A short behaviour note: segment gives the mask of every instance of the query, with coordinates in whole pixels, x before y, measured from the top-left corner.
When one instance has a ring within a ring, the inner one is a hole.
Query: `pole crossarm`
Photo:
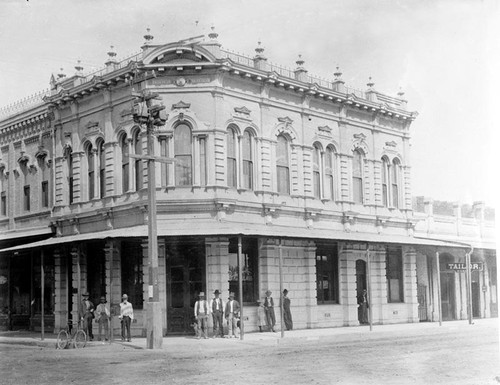
[[[131,158],[144,160],[155,161],[163,163],[173,163],[177,162],[175,158],[170,158],[158,156],[150,155],[143,155],[129,154],[130,159]]]

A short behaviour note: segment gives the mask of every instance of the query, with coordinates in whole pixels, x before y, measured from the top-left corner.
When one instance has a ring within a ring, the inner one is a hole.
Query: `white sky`
[[[271,0],[150,0],[146,1],[128,0],[0,0],[0,106],[4,106],[48,87],[50,75],[63,67],[66,74],[73,75],[76,62],[80,58],[86,72],[103,67],[111,44],[121,59],[139,51],[147,26],[154,36],[153,43],[165,43],[205,33],[214,25],[224,48],[252,55],[260,38],[269,61],[293,68],[299,52],[303,56],[308,73],[332,79],[336,66],[340,65],[346,84],[364,90],[371,75],[378,91],[395,95],[401,86],[409,103],[409,109],[419,111],[419,116],[412,126],[412,186],[414,195],[424,195],[439,200],[459,201],[466,203],[481,200],[492,206],[496,201],[497,169],[498,135],[494,130],[493,116],[499,76],[494,66],[499,50],[498,40],[499,8],[497,1],[435,0]]]

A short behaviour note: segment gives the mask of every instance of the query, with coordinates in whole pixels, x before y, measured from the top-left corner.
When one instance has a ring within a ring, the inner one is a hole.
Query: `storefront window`
[[[54,260],[52,255],[45,254],[43,266],[44,268],[44,314],[46,315],[53,314],[54,310],[54,297],[55,289],[54,266]],[[41,256],[36,256],[33,264],[34,270],[34,298],[32,301],[34,308],[35,314],[41,314],[42,303],[41,298]]]
[[[242,269],[243,299],[243,303],[252,303],[257,301],[259,295],[258,290],[258,244],[257,239],[251,238],[242,238],[242,258],[243,262]],[[238,274],[238,238],[231,238],[229,245],[229,288],[230,292],[234,292],[237,300],[239,297]]]
[[[317,304],[334,303],[338,303],[339,298],[338,291],[338,257],[337,246],[335,243],[330,245],[318,245],[316,252],[316,272],[317,294]]]
[[[134,309],[143,309],[143,258],[142,247],[139,243],[127,242],[123,242],[121,250],[122,250],[121,266],[122,274],[122,293],[128,294],[129,302],[133,304]]]
[[[404,302],[403,291],[403,263],[402,259],[403,255],[401,246],[386,246],[386,272],[388,295],[388,302]]]

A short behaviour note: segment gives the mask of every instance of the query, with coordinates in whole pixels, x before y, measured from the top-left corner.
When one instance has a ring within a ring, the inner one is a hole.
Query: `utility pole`
[[[146,319],[146,327],[147,349],[161,349],[163,340],[162,315],[159,297],[158,270],[158,252],[157,229],[156,206],[156,188],[155,161],[167,163],[175,161],[169,158],[156,157],[154,154],[154,130],[156,126],[164,126],[167,118],[164,106],[157,104],[153,105],[152,99],[160,99],[159,94],[145,91],[141,93],[132,93],[136,100],[134,107],[134,121],[142,125],[146,125],[147,139],[147,155],[129,154],[131,158],[146,160],[148,164],[148,263],[149,266],[148,297]]]

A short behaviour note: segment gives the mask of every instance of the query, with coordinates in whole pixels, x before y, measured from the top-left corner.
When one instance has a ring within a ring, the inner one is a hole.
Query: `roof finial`
[[[342,73],[339,66],[337,64],[336,71],[334,74],[335,78],[336,81],[341,80]]]
[[[110,51],[108,51],[108,55],[110,60],[113,60],[116,55],[117,55],[115,51],[114,52],[114,47],[112,44],[110,47]]]
[[[212,33],[211,31],[208,35],[211,40],[216,40],[218,36],[218,35],[215,31],[215,27],[216,26],[212,25],[211,29]]]
[[[260,38],[258,42],[257,48],[255,48],[256,55],[255,58],[259,58],[264,59],[265,57],[263,53],[264,53],[264,49],[261,45],[261,43]]]
[[[150,29],[149,27],[146,29],[147,31],[146,35],[144,35],[144,39],[146,40],[144,44],[145,45],[149,45],[153,39],[154,38],[152,34],[150,34]]]
[[[400,87],[398,92],[397,94],[399,98],[402,98],[403,97],[405,93],[402,89],[402,87]]]
[[[300,54],[299,53],[298,58],[296,62],[298,69],[302,69],[305,62],[302,58],[302,55]]]
[[[77,75],[81,75],[81,74],[83,70],[83,66],[81,64],[81,60],[77,60],[77,65],[73,68],[75,68],[76,72]]]
[[[374,88],[372,87],[376,84],[372,81],[372,77],[370,75],[367,85],[369,88]]]
[[[63,72],[63,68],[60,68],[60,72],[57,74],[58,80],[60,80],[66,77],[65,73]]]

